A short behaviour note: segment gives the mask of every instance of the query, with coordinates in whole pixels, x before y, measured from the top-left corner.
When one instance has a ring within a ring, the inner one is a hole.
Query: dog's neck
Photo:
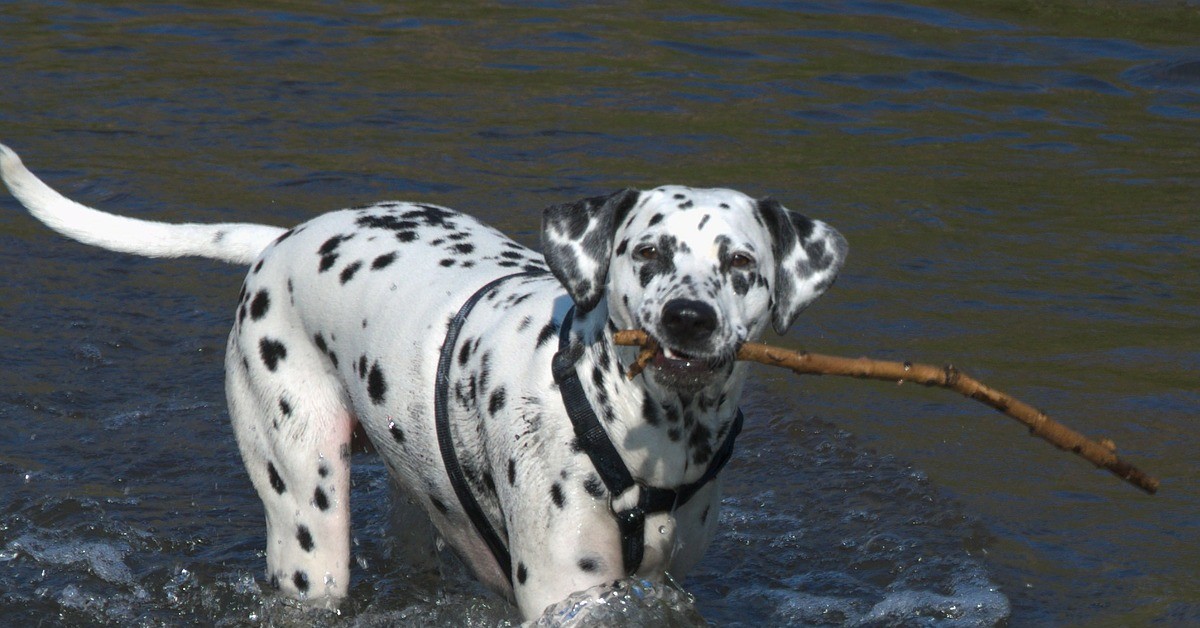
[[[612,338],[618,324],[610,320],[604,300],[595,308],[576,317],[572,327],[572,340],[582,343],[583,352],[576,365],[578,375],[602,425],[633,476],[646,485],[671,488],[694,481],[703,475],[731,428],[740,398],[745,377],[745,364],[734,363],[730,377],[717,380],[702,388],[682,392],[662,387],[645,371],[631,380],[627,377],[628,368],[636,359],[640,348],[614,345]]]

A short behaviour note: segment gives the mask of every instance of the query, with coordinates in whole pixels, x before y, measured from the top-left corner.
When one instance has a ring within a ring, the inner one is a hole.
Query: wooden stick
[[[1049,442],[1060,449],[1071,451],[1150,494],[1156,493],[1160,485],[1158,480],[1117,456],[1115,444],[1110,440],[1094,441],[1049,417],[1032,406],[979,382],[949,365],[942,367],[906,362],[893,362],[862,358],[850,358],[792,351],[760,343],[745,343],[738,352],[737,359],[787,368],[799,374],[823,374],[899,382],[909,381],[928,386],[947,388],[999,410],[1028,427],[1031,433]],[[644,332],[628,330],[614,334],[615,344],[644,347],[637,362],[630,367],[631,377],[641,371],[653,356],[652,341]]]

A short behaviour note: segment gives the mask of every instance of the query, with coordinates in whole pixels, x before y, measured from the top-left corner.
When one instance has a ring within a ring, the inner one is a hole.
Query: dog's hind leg
[[[338,379],[324,368],[323,357],[309,344],[295,341],[290,347],[264,338],[250,348],[246,336],[236,329],[231,336],[226,357],[227,396],[234,429],[245,466],[264,505],[267,527],[267,576],[270,584],[291,596],[319,605],[331,605],[346,594],[349,585],[350,469],[350,442],[355,421]]]

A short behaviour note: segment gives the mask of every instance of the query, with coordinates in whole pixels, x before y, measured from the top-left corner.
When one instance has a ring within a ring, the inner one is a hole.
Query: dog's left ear
[[[616,230],[641,194],[634,189],[625,189],[609,195],[584,199],[576,202],[551,206],[544,211],[541,239],[545,258],[549,267],[555,276],[565,287],[581,312],[586,312],[596,306],[604,292]]]
[[[771,197],[758,201],[757,209],[769,229],[777,266],[774,290],[772,297],[772,321],[775,331],[780,334],[785,333],[799,313],[831,286],[844,262],[848,251],[848,244],[842,235],[827,224],[788,210]]]

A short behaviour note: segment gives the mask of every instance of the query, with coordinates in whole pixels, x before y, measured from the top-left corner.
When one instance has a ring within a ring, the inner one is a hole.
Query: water
[[[532,245],[543,206],[615,189],[668,182],[735,187],[827,220],[849,237],[852,257],[837,286],[802,317],[783,345],[824,352],[955,365],[1086,433],[1113,438],[1124,454],[1164,480],[1161,493],[1151,498],[1026,435],[1016,423],[947,391],[756,370],[746,398],[747,429],[729,470],[720,537],[682,590],[627,581],[591,607],[566,604],[559,613],[631,623],[750,625],[1180,625],[1200,623],[1197,438],[1191,420],[1198,406],[1200,127],[1200,15],[1194,3],[737,2],[695,4],[473,3],[184,3],[130,7],[104,3],[0,4],[0,137],[67,195],[133,215],[175,220],[297,223],[322,211],[388,197],[431,201],[472,211]],[[0,198],[0,361],[0,623],[494,625],[516,620],[510,608],[480,590],[402,505],[393,513],[381,464],[366,455],[355,460],[355,582],[341,613],[313,615],[262,593],[262,512],[240,466],[224,409],[220,358],[242,271],[205,262],[137,260],[65,242]]]

